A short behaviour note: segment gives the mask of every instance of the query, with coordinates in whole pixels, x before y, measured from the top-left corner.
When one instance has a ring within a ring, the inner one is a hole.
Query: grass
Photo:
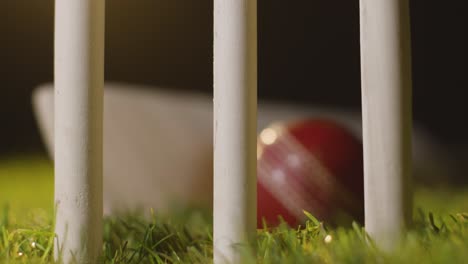
[[[418,189],[415,196],[416,205],[414,226],[407,232],[401,242],[393,252],[384,252],[375,247],[373,243],[360,226],[330,228],[309,215],[309,220],[302,228],[292,229],[285,225],[269,230],[259,230],[256,242],[249,246],[238,246],[244,257],[243,263],[468,263],[468,214],[462,212],[468,212],[468,189],[452,189],[443,188],[437,189]],[[13,159],[0,161],[0,204],[6,205],[0,213],[0,263],[53,263],[52,250],[54,241],[52,199],[52,172],[50,163],[42,158],[35,157],[21,160]],[[192,210],[175,210],[169,215],[154,215],[149,219],[141,216],[142,212],[131,212],[106,218],[104,225],[103,263],[210,263],[212,256],[212,225],[209,211]]]

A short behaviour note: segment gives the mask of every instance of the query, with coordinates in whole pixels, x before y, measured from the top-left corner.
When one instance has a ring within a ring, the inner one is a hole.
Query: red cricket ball
[[[304,222],[306,217],[302,210],[309,212],[319,220],[334,224],[344,224],[354,220],[362,223],[364,217],[363,162],[362,145],[361,141],[345,128],[334,121],[322,119],[310,119],[291,123],[276,123],[263,130],[258,138],[257,155],[258,160],[257,167],[257,227],[262,229],[264,220],[270,226],[279,225],[279,215],[291,226],[296,226]]]

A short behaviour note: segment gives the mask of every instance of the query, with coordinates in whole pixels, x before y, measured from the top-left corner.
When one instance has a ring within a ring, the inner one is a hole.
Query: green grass
[[[256,242],[249,246],[238,246],[244,257],[243,263],[444,263],[468,263],[468,214],[462,212],[468,212],[468,189],[452,189],[442,188],[437,190],[429,189],[418,189],[415,194],[415,207],[422,210],[415,210],[415,224],[405,235],[400,244],[391,252],[384,252],[376,248],[360,226],[354,225],[349,228],[329,228],[316,220],[311,216],[304,228],[292,229],[284,225],[271,230],[259,230]],[[35,157],[21,160],[13,159],[0,161],[0,205],[7,205],[0,213],[0,263],[53,263],[52,251],[54,239],[53,228],[53,205],[52,200],[53,182],[51,164],[44,159]],[[140,212],[132,212],[122,215],[115,215],[105,219],[104,230],[103,263],[210,263],[212,256],[212,226],[209,212],[193,210],[175,210],[169,215],[154,215],[150,218],[144,218]]]
[[[46,159],[40,156],[36,157],[35,156],[18,159],[11,158],[9,159],[0,159],[0,206],[4,205],[8,203],[11,209],[15,211],[15,215],[20,217],[19,221],[23,219],[27,219],[27,215],[33,211],[41,211],[50,215],[53,211],[53,177],[52,164]]]

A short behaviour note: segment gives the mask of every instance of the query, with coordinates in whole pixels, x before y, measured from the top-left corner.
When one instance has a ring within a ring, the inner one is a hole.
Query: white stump
[[[236,245],[245,244],[255,234],[256,222],[256,134],[257,76],[257,10],[256,0],[214,0],[214,7],[214,263],[239,263],[240,255]]]
[[[360,0],[362,97],[365,183],[365,227],[367,231],[383,248],[390,249],[395,245],[404,227],[410,222],[412,210],[410,193],[412,108],[410,42],[409,5],[408,0]]]
[[[60,254],[66,264],[73,260],[79,263],[95,263],[102,249],[102,134],[104,66],[104,22],[105,0],[56,0],[55,13],[55,161],[55,200],[57,208],[55,231],[58,237],[55,250],[56,259]]]

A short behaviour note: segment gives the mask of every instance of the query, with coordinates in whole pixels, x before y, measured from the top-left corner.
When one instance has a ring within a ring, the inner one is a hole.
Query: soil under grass
[[[330,228],[311,217],[303,228],[292,229],[284,225],[272,230],[259,230],[256,242],[249,246],[238,246],[245,256],[244,263],[468,263],[468,212],[468,192],[468,188],[461,189],[447,188],[437,189],[419,188],[415,194],[415,222],[394,252],[383,252],[376,248],[360,226]],[[53,204],[52,199],[53,181],[51,164],[46,159],[33,157],[25,159],[13,159],[0,161],[0,205],[3,209],[0,213],[0,263],[53,263],[52,251],[54,239],[53,228]],[[210,263],[212,255],[212,226],[210,212],[190,209],[188,210],[174,210],[170,215],[155,215],[150,219],[142,217],[140,212],[132,212],[122,215],[114,215],[105,219],[104,230],[103,263]]]

